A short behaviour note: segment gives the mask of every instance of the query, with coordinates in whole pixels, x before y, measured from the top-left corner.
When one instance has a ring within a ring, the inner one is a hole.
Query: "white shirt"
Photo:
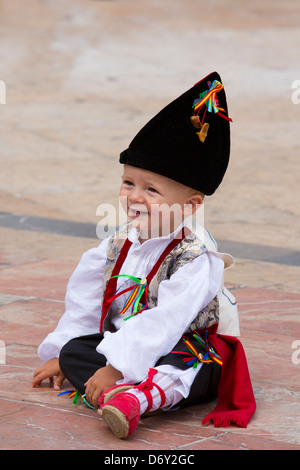
[[[223,259],[211,252],[206,252],[178,269],[169,280],[162,281],[159,286],[157,306],[147,310],[126,321],[117,312],[121,310],[126,298],[126,294],[115,300],[113,304],[113,322],[117,329],[115,333],[105,332],[104,338],[96,349],[106,357],[108,362],[123,374],[124,382],[137,383],[144,379],[149,369],[154,366],[159,358],[170,352],[199,312],[218,294],[222,286],[224,269]],[[109,239],[105,239],[99,246],[84,253],[68,284],[65,301],[66,309],[55,330],[47,336],[38,349],[39,358],[46,360],[58,356],[63,345],[71,339],[76,337],[99,332],[101,313],[102,283],[106,259],[106,250]],[[129,234],[132,244],[119,274],[129,274],[142,278],[148,274],[162,252],[170,242],[170,237],[151,238],[140,245],[137,231],[133,228]],[[118,278],[118,289],[124,282],[124,278]]]

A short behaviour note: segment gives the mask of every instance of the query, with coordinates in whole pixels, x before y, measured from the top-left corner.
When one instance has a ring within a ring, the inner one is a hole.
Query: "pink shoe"
[[[150,412],[153,402],[151,391],[155,386],[159,392],[161,399],[160,408],[164,405],[166,399],[164,391],[157,384],[153,383],[153,377],[158,371],[154,369],[149,369],[147,380],[137,386],[130,384],[116,385],[104,391],[104,393],[100,396],[98,401],[99,407],[98,412],[116,436],[123,439],[132,434],[138,425],[140,418],[140,403],[138,399],[135,395],[125,392],[133,388],[144,393],[148,402],[148,407],[142,416],[151,416],[160,412],[160,409],[154,411]]]
[[[105,403],[118,393],[121,393],[133,388],[134,388],[134,385],[130,384],[123,384],[121,385],[116,385],[109,388],[104,391],[101,395],[98,400],[98,404],[100,408]],[[97,410],[101,416],[101,409]]]
[[[103,419],[116,437],[124,439],[131,435],[138,426],[140,419],[140,405],[139,400],[135,396],[125,392],[126,393],[119,393],[101,405],[100,411]]]

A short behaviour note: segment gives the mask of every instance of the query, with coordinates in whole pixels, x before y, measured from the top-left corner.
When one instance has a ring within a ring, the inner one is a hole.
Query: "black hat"
[[[230,150],[230,133],[228,112],[224,87],[218,74],[213,72],[167,106],[146,124],[135,137],[130,144],[128,149],[122,152],[120,156],[120,163],[130,165],[154,172],[169,178],[208,195],[213,194],[221,182],[228,166]]]

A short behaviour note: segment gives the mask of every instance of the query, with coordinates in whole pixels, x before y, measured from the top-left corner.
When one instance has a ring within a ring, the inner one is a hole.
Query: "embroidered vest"
[[[191,233],[180,242],[172,250],[165,258],[161,264],[157,272],[150,283],[148,290],[148,308],[152,308],[157,306],[159,284],[164,280],[169,279],[178,269],[207,251],[207,249],[201,240],[195,234]],[[103,281],[103,296],[115,265],[121,250],[124,244],[128,234],[131,229],[130,224],[126,224],[110,239],[107,249],[107,257]],[[198,329],[208,328],[210,326],[219,322],[219,303],[218,296],[214,296],[216,297],[204,308],[196,314],[193,321],[185,333]],[[111,321],[111,316],[109,311],[104,321],[102,331],[116,331]]]

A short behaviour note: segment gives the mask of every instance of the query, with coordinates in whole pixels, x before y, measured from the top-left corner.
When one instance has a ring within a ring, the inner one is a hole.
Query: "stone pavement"
[[[292,102],[292,82],[300,80],[299,59],[299,31],[300,5],[292,1],[253,1],[243,6],[236,0],[205,2],[170,0],[165,1],[77,0],[24,0],[22,12],[16,1],[0,0],[0,44],[1,60],[0,79],[6,83],[6,105],[0,104],[0,347],[0,449],[38,449],[175,450],[182,451],[208,449],[300,449],[300,336],[299,317],[300,305],[299,184],[299,134],[300,106]],[[82,253],[100,242],[95,238],[96,210],[100,203],[117,203],[120,170],[117,157],[139,128],[160,108],[213,69],[220,71],[226,86],[232,119],[232,159],[224,183],[213,198],[206,198],[205,222],[222,249],[230,251],[236,259],[236,266],[226,273],[226,284],[238,299],[242,342],[245,348],[257,403],[257,411],[247,429],[202,427],[201,420],[214,403],[190,408],[144,419],[133,436],[123,442],[113,437],[96,413],[80,404],[75,407],[67,397],[58,397],[47,383],[36,389],[31,388],[32,373],[41,364],[36,354],[37,347],[63,313],[66,284]]]

